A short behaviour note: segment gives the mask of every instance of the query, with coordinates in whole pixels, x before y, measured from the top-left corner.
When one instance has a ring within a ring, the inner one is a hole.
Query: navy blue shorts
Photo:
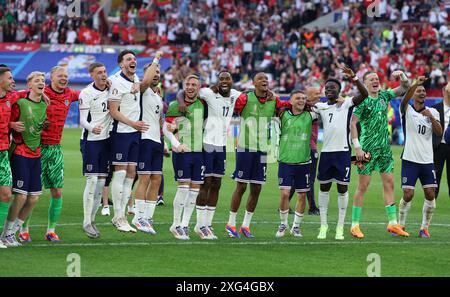
[[[300,164],[296,165],[283,163],[284,162],[279,162],[278,172],[279,184],[279,189],[291,189],[293,186],[296,192],[306,192],[310,191],[310,185],[311,179],[310,169],[311,163],[305,164]]]
[[[108,164],[109,166],[110,148],[110,142],[108,138],[104,140],[92,141],[84,140],[80,140],[80,150],[82,154],[83,164],[82,172],[84,176],[101,176],[105,177],[108,176],[109,170]]]
[[[238,182],[258,184],[265,184],[266,180],[267,166],[267,153],[262,152],[258,151],[254,151],[244,150],[239,147],[236,153],[236,168],[232,176],[233,179]]]
[[[419,178],[423,188],[436,188],[437,186],[436,175],[435,168],[433,163],[429,164],[421,164],[405,160],[402,160],[402,189],[414,189],[418,178]]]
[[[137,165],[139,154],[139,150],[140,132],[124,133],[119,133],[115,132],[111,134],[110,138],[111,140],[111,163],[114,165],[126,165],[130,164],[133,165]]]
[[[159,143],[149,139],[141,139],[140,142],[138,163],[137,172],[139,174],[162,174],[164,146],[163,143]]]
[[[19,155],[13,154],[11,160],[11,167],[13,179],[13,184],[12,191],[15,193],[27,195],[42,195],[41,168],[41,158],[29,158]]]
[[[346,151],[342,152],[321,152],[318,169],[318,176],[317,178],[320,184],[326,184],[331,182],[335,182],[342,185],[347,185],[350,183],[351,169],[351,151]]]
[[[172,159],[175,176],[175,181],[180,182],[190,182],[194,184],[203,184],[204,180],[204,175],[205,167],[203,161],[203,152],[196,152],[178,153],[172,152]]]
[[[226,157],[226,147],[216,146],[204,144],[203,156],[205,167],[205,177],[222,177],[225,175]]]

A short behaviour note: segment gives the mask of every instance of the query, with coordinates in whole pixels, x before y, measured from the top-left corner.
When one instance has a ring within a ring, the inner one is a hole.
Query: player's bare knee
[[[261,192],[262,186],[258,184],[251,184],[250,188],[251,192],[251,195],[254,196],[259,196],[260,192]]]
[[[237,194],[243,195],[245,192],[247,188],[247,184],[245,183],[238,182],[236,186],[236,190],[235,190]]]
[[[412,189],[403,189],[403,199],[405,202],[409,202],[413,199],[414,195],[414,190]]]
[[[331,188],[332,184],[333,183],[328,183],[324,184],[320,184],[320,191],[325,192],[329,192]]]
[[[9,189],[7,190],[0,190],[0,201],[3,202],[7,203],[10,202],[11,198],[12,198],[12,194],[10,190]]]
[[[153,187],[154,186],[159,186],[161,183],[162,179],[162,175],[158,174],[152,174],[150,177],[150,181]]]
[[[348,191],[348,187],[347,185],[337,184],[337,190],[339,194],[344,194]]]
[[[54,189],[50,189],[50,190],[52,197],[56,199],[62,197],[62,189],[58,188]]]
[[[213,178],[211,182],[211,188],[212,190],[216,190],[216,191],[220,190],[221,186],[221,178]]]
[[[425,199],[431,201],[435,199],[435,188],[424,188],[424,191]]]

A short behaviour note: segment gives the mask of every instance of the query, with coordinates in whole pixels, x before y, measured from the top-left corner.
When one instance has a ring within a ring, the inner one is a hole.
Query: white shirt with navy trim
[[[131,92],[132,87],[134,83],[139,83],[139,78],[135,73],[134,81],[130,80],[120,71],[110,77],[111,85],[109,95],[109,101],[120,102],[119,110],[123,115],[132,121],[138,121],[140,116],[140,92],[133,94]],[[117,128],[112,128],[118,133],[130,133],[138,131],[123,123],[114,120],[114,126],[117,125]]]
[[[433,133],[431,120],[417,111],[412,106],[408,104],[404,116],[402,113],[402,125],[405,137],[404,148],[402,155],[402,159],[412,162],[423,164],[429,164],[434,163],[433,156],[433,148],[432,137]],[[436,120],[440,122],[439,113],[436,109],[425,107],[425,109],[428,109]]]
[[[231,89],[229,97],[224,97],[219,93],[215,93],[209,88],[201,88],[198,96],[207,103],[208,109],[208,114],[205,125],[203,143],[221,147],[226,146],[227,142],[227,132],[233,115],[235,104],[241,93],[235,89]]]
[[[331,105],[321,102],[317,103],[313,109],[315,111],[320,115],[323,124],[324,136],[322,152],[334,152],[349,151],[351,150],[350,143],[350,121],[352,113],[352,108],[354,105],[352,99],[346,99],[339,107],[337,103]]]
[[[80,92],[79,99],[79,110],[89,110],[88,121],[92,127],[97,127],[95,126],[101,125],[103,128],[100,134],[95,134],[90,132],[83,128],[81,138],[86,140],[93,141],[103,140],[109,138],[109,134],[111,127],[112,119],[109,113],[108,105],[109,91],[107,88],[103,91],[95,87],[94,83],[91,83],[85,88]]]

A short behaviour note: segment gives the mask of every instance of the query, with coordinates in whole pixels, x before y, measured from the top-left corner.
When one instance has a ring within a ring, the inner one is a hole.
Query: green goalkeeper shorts
[[[3,151],[0,151],[0,186],[3,186],[12,187],[12,175],[11,171],[9,155],[7,150]]]
[[[365,165],[364,169],[357,169],[358,174],[363,175],[371,175],[374,170],[380,173],[393,173],[394,164],[394,160],[392,154],[392,152],[390,148],[387,149],[374,151],[367,150],[362,150],[371,154],[371,160]]]
[[[41,155],[42,177],[42,183],[46,189],[59,188],[63,188],[64,184],[64,163],[62,150],[60,145],[41,145]]]

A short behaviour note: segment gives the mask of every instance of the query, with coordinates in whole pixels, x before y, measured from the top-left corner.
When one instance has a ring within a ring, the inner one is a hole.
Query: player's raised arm
[[[397,97],[402,96],[406,93],[410,86],[410,83],[407,77],[403,71],[399,70],[395,71],[390,75],[395,79],[398,78],[400,78],[401,82],[400,86],[394,89],[393,90]]]
[[[356,85],[358,89],[359,93],[360,94],[352,98],[352,103],[353,101],[354,106],[356,106],[363,102],[364,99],[368,97],[368,92],[364,84],[360,81],[351,68],[346,65],[341,65],[343,66],[339,66],[339,67],[348,78],[352,79],[352,80]]]
[[[159,67],[159,61],[163,53],[162,51],[158,51],[155,57],[149,67],[145,70],[143,79],[142,80],[140,84],[140,92],[143,93],[149,88],[153,79],[154,78]]]
[[[400,110],[401,114],[405,114],[406,109],[409,101],[413,96],[417,87],[420,85],[422,85],[427,79],[427,78],[423,76],[419,76],[417,79],[417,80],[408,90],[404,96],[401,102],[400,106]]]

